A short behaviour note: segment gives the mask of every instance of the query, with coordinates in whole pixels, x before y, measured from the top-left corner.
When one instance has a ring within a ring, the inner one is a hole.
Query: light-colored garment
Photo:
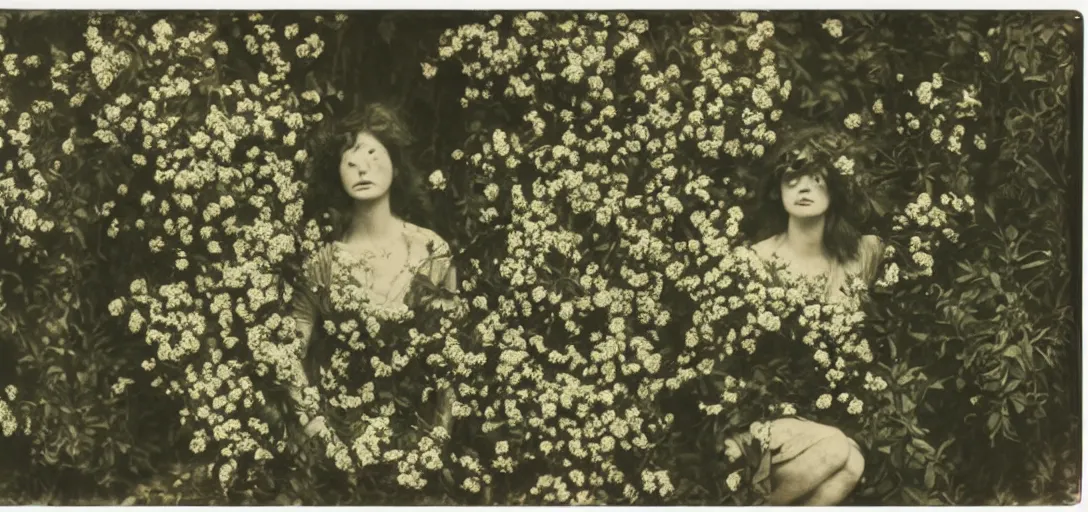
[[[868,235],[860,238],[857,257],[853,260],[845,263],[832,262],[829,274],[825,276],[826,282],[822,300],[829,303],[835,303],[840,302],[851,293],[848,285],[853,278],[861,278],[868,286],[875,280],[884,251],[884,245],[878,236]],[[778,255],[778,251],[786,239],[780,235],[771,254],[771,260],[767,264],[782,263],[783,261]]]
[[[772,491],[770,477],[774,467],[793,460],[822,441],[841,435],[838,429],[798,417],[778,418],[762,425],[767,439],[766,448],[751,431],[732,435],[726,442],[727,453],[733,452],[734,456],[742,456],[753,464],[752,484],[761,494],[768,495]],[[759,430],[759,426],[750,430]]]
[[[433,291],[440,290],[456,293],[456,278],[449,245],[434,232],[405,222],[397,239],[404,246],[363,251],[338,241],[323,245],[306,260],[300,289],[296,291],[292,305],[292,313],[295,318],[316,326],[340,313],[352,314],[355,310],[351,305],[364,297],[371,313],[383,311],[398,313],[425,302]],[[333,336],[322,334],[323,329],[317,329],[306,343],[303,366],[310,379],[316,378],[338,348],[343,348],[344,343]],[[333,428],[356,430],[359,426],[351,416],[359,411],[333,407],[322,411]],[[448,423],[448,402],[433,411],[435,422]],[[366,380],[368,375],[355,370],[354,377]]]
[[[754,463],[752,482],[759,491],[765,495],[771,492],[770,476],[774,467],[792,460],[822,441],[839,434],[838,429],[798,417],[777,418],[765,424],[767,439],[766,447],[753,435],[752,430],[732,435],[726,440],[726,450],[735,456],[739,455]],[[859,245],[858,257],[849,263],[832,265],[822,297],[826,303],[840,303],[853,292],[847,285],[852,278],[862,278],[866,284],[871,284],[876,277],[885,250],[879,237],[869,235],[862,238]],[[772,258],[777,258],[777,246],[772,252]]]
[[[377,251],[356,251],[339,240],[320,247],[306,262],[304,268],[304,286],[297,293],[293,305],[293,311],[296,318],[314,319],[331,311],[339,289],[351,293],[362,293],[372,305],[388,308],[405,307],[409,301],[409,293],[416,278],[422,276],[435,286],[455,291],[456,283],[452,266],[452,255],[448,244],[434,232],[406,222],[398,239],[403,242],[407,257],[402,259],[386,259]]]

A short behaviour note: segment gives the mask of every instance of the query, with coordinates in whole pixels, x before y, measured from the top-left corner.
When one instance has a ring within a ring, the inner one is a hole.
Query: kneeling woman
[[[787,151],[785,161],[774,170],[762,192],[764,212],[758,221],[767,225],[773,235],[755,244],[753,249],[763,261],[785,272],[810,278],[826,284],[819,299],[828,303],[844,301],[852,292],[847,283],[858,276],[871,285],[884,251],[879,238],[871,235],[861,236],[846,216],[851,203],[847,185],[827,159],[820,158],[820,150],[813,138],[801,137],[799,146]],[[767,503],[773,505],[833,505],[842,502],[856,486],[864,470],[864,459],[858,444],[834,427],[799,418],[780,418],[762,426],[769,431],[769,447],[759,455],[760,465],[755,472],[754,484],[768,490]],[[760,449],[760,444],[750,432],[728,438],[725,448],[730,457]]]

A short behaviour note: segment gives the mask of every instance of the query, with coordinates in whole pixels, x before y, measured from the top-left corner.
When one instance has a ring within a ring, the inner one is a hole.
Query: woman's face
[[[371,201],[385,197],[389,192],[393,179],[394,172],[390,156],[385,146],[371,134],[365,131],[357,134],[354,143],[342,155],[340,163],[340,174],[343,186],[348,195],[357,201]]]
[[[795,173],[784,175],[781,185],[781,195],[784,208],[791,217],[800,218],[808,218],[817,217],[825,214],[829,206],[830,202],[827,183],[826,172],[818,172],[809,174]]]

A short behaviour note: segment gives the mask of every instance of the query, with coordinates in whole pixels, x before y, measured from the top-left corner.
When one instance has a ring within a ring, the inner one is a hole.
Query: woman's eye
[[[375,153],[375,149],[373,148],[372,148],[368,150],[368,154],[373,154]]]
[[[350,161],[347,164],[349,168],[353,168],[358,166],[354,163],[355,162]]]

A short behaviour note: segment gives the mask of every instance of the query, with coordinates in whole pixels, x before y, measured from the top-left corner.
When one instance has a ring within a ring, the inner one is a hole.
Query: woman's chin
[[[349,196],[354,200],[360,202],[372,202],[380,199],[385,196],[387,191],[382,191],[367,189],[363,189],[361,190],[349,190]]]
[[[789,212],[789,215],[793,218],[798,220],[809,221],[820,218],[825,214],[826,210],[805,209],[798,211],[797,210]]]

